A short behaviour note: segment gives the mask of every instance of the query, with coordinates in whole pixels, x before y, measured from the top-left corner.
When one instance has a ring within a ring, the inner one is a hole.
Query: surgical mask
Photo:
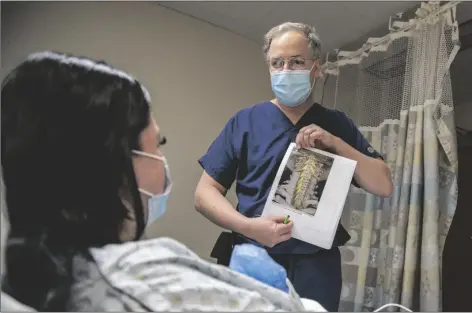
[[[310,74],[311,70],[283,70],[283,71],[271,73],[271,81],[272,89],[276,97],[281,104],[290,107],[295,107],[300,105],[306,101],[310,95],[315,82],[310,83]]]
[[[165,183],[164,192],[161,194],[154,194],[141,188],[138,189],[141,193],[149,197],[148,204],[148,217],[147,221],[146,226],[148,226],[152,223],[158,219],[165,213],[167,204],[167,200],[171,191],[172,187],[172,182],[170,176],[170,172],[167,160],[163,157],[141,151],[133,150],[134,154],[151,158],[163,162],[165,167]]]

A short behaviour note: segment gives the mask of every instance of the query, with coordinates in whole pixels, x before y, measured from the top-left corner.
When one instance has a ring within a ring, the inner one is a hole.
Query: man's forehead
[[[301,33],[292,31],[290,32],[284,33],[276,37],[272,40],[268,54],[269,57],[287,57],[304,56],[306,57],[309,51],[309,47],[307,38]]]

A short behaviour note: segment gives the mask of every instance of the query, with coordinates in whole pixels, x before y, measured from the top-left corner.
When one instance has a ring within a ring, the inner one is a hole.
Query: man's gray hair
[[[320,59],[321,55],[321,42],[318,36],[314,27],[303,23],[286,22],[274,27],[267,32],[264,37],[263,53],[267,60],[267,54],[270,48],[273,39],[287,32],[292,31],[296,31],[301,33],[305,35],[312,53],[312,57],[315,59]]]

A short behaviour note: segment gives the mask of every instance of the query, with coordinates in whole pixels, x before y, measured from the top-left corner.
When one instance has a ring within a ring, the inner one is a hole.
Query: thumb
[[[268,216],[267,218],[272,221],[276,223],[283,223],[285,221],[286,217],[284,216]]]

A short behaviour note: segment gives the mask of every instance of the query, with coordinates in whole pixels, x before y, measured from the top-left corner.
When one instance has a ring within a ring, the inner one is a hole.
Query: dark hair
[[[134,210],[137,226],[136,240],[143,234],[145,224],[142,206],[132,165],[131,151],[139,148],[139,135],[149,125],[150,107],[147,93],[140,83],[128,75],[101,62],[50,52],[43,52],[32,55],[12,71],[2,83],[1,101],[1,158],[10,226],[6,255],[6,278],[7,292],[19,301],[41,311],[63,311],[66,307],[72,282],[72,258],[78,254],[87,255],[88,248],[121,242],[119,236],[124,220],[128,218],[130,209]],[[123,198],[130,202],[132,208],[127,209],[123,203]]]

